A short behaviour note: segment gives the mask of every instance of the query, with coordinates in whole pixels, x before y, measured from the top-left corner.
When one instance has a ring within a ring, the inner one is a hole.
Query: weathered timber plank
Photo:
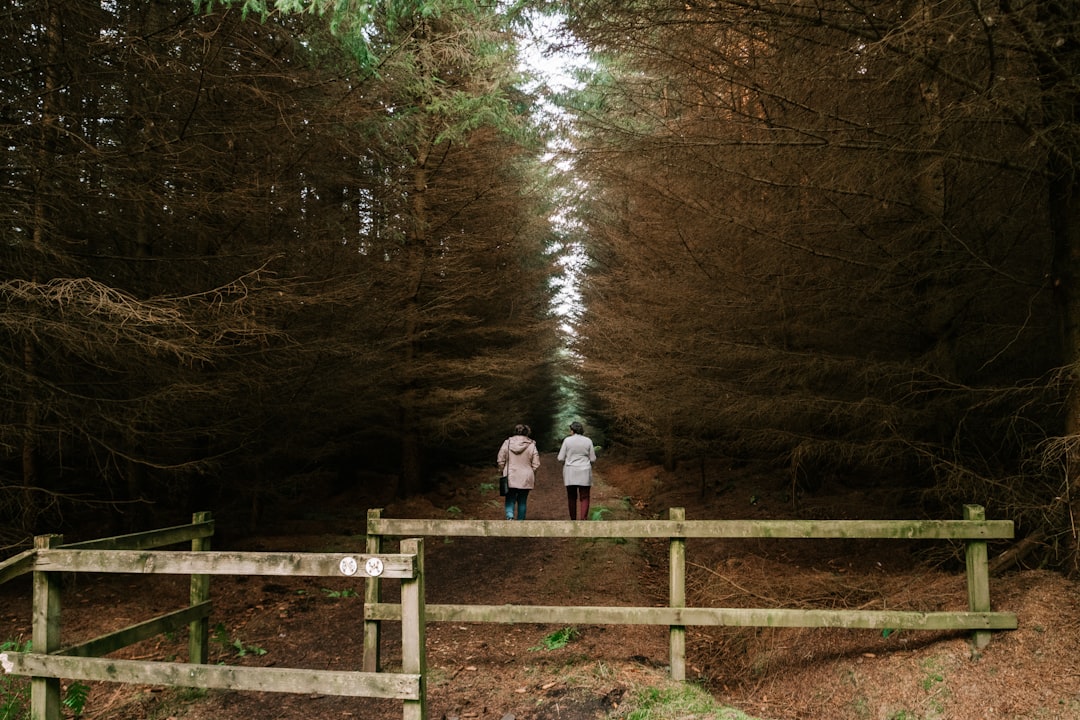
[[[27,573],[33,570],[35,560],[36,550],[27,550],[0,563],[0,584]]]
[[[100,657],[119,649],[166,632],[176,630],[195,620],[208,617],[212,608],[212,602],[204,602],[197,605],[186,607],[90,640],[83,643],[58,650],[53,654],[78,657]]]
[[[9,674],[91,681],[99,681],[183,687],[195,687],[244,691],[273,692],[383,698],[406,700],[418,700],[421,683],[419,675],[231,666],[138,661],[101,658],[87,658],[29,653],[0,653],[0,664]]]
[[[142,532],[72,543],[62,545],[62,549],[99,550],[143,550],[187,542],[196,538],[211,537],[214,533],[214,521],[177,526]]]
[[[32,647],[43,654],[53,652],[61,646],[61,626],[60,622],[61,602],[60,576],[55,573],[39,572],[35,569],[33,575],[32,643]],[[36,720],[61,720],[61,685],[58,678],[34,677],[30,681],[30,717]],[[58,534],[35,536],[34,547],[38,553],[63,544],[63,536]]]
[[[182,551],[124,551],[51,549],[37,551],[35,570],[114,573],[175,574],[306,576],[338,577],[349,576],[342,571],[342,561],[347,559],[356,577],[365,577],[365,565],[370,556],[361,554],[325,553],[194,552]],[[415,571],[415,556],[403,554],[377,555],[384,567],[381,578],[411,578]]]
[[[188,632],[188,663],[204,664],[208,662],[209,654],[209,617],[199,617],[190,622]],[[194,606],[210,601],[210,575],[194,574],[189,578],[189,605]],[[212,548],[211,537],[192,538],[190,548],[191,552],[209,552]],[[211,522],[214,516],[208,511],[199,511],[192,514],[192,524]]]
[[[989,581],[988,547],[985,541],[967,541],[965,550],[966,562],[966,573],[970,611],[987,611],[991,608]],[[968,504],[964,508],[965,520],[980,521],[985,519],[985,509],[981,506]],[[990,642],[989,632],[981,631],[975,633],[973,639],[975,647],[980,650]]]
[[[363,625],[364,650],[361,669],[370,672],[378,672],[381,668],[380,660],[381,652],[381,624],[365,617]],[[365,581],[365,603],[378,603],[382,600],[381,583],[378,578],[369,577]],[[382,550],[382,536],[369,534],[366,538],[366,550],[368,554],[379,554]],[[368,519],[380,517],[382,511],[378,509],[368,509]]]
[[[827,627],[863,629],[996,630],[1017,629],[1017,619],[1014,613],[953,611],[930,612],[727,608],[615,607],[580,607],[505,605],[445,605],[427,604],[426,611],[428,621],[571,624],[594,625],[617,624],[765,627]],[[399,620],[401,615],[400,605],[389,603],[365,604],[365,618],[377,620]]]
[[[532,520],[510,523],[497,520],[409,519],[368,518],[368,535],[404,536],[449,536],[558,538],[669,537],[698,538],[840,538],[931,539],[1009,539],[1014,537],[1014,525],[1012,520],[990,520],[978,521],[952,520],[917,521],[865,520],[800,521],[796,520],[623,520],[588,522]]]
[[[686,539],[679,537],[669,539],[669,608],[686,608]],[[670,673],[673,680],[680,682],[685,681],[686,653],[686,631],[683,625],[669,625],[669,645]],[[670,508],[669,519],[680,523],[685,520],[685,508]]]
[[[420,538],[412,538],[401,541],[401,550],[417,557],[417,570],[414,578],[401,581],[402,633],[402,672],[415,674],[420,678],[419,697],[412,701],[405,701],[403,709],[403,720],[425,720],[427,713],[425,676],[427,672],[425,595],[424,558],[424,540]]]

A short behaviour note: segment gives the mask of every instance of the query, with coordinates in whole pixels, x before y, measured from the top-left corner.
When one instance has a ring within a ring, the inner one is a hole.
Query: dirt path
[[[593,671],[602,675],[616,665],[633,665],[654,670],[667,664],[667,629],[644,626],[594,626],[567,628],[542,624],[431,623],[428,629],[428,664],[432,674],[427,694],[432,718],[494,718],[586,720],[617,703],[624,689],[619,682],[581,676],[581,660],[593,659]],[[425,541],[426,595],[430,604],[607,605],[635,606],[664,603],[650,582],[649,549],[636,540],[520,538],[429,538]],[[560,465],[554,454],[544,454],[527,504],[529,521],[570,519]],[[590,508],[608,520],[637,516],[619,489],[608,484],[600,468],[595,477]],[[463,516],[478,519],[503,519],[503,499],[492,492],[476,504],[454,506]],[[570,636],[565,646],[550,649],[545,643],[559,633]],[[420,507],[387,508],[387,517],[402,513],[416,517]]]
[[[541,453],[541,467],[537,470],[535,488],[529,495],[527,520],[562,520],[569,519],[568,509],[562,475],[561,465],[554,454],[548,453]]]
[[[651,605],[662,599],[654,588],[640,579],[649,566],[641,543],[633,539],[468,538],[431,538],[426,543],[427,593],[428,603],[505,603],[531,605]],[[560,466],[554,455],[544,454],[538,471],[536,488],[529,494],[527,520],[534,521],[570,519]],[[601,471],[594,482],[591,509],[606,519],[624,519],[637,516],[618,490],[605,482]],[[463,512],[467,516],[479,519],[503,517],[503,499],[494,495],[487,504]],[[493,626],[500,636],[525,632],[531,636],[543,630],[539,627]],[[612,629],[600,627],[580,631],[579,642],[588,635],[605,634]],[[483,633],[482,625],[472,630]]]

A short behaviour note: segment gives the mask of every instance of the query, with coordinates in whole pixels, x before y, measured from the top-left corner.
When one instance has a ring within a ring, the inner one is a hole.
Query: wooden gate
[[[840,627],[845,628],[935,630],[947,629],[972,630],[976,649],[988,644],[991,631],[1017,628],[1015,613],[991,612],[987,540],[1013,538],[1013,521],[986,519],[982,506],[970,505],[964,507],[964,519],[928,521],[888,520],[686,520],[683,508],[671,508],[668,520],[561,521],[533,520],[510,522],[502,520],[383,519],[380,509],[368,511],[367,552],[379,553],[383,537],[444,536],[562,538],[661,538],[669,541],[669,602],[667,607],[626,607],[427,604],[428,621],[575,624],[647,624],[669,626],[671,677],[677,680],[685,680],[685,626],[697,625],[757,627]],[[766,608],[686,608],[686,538],[762,538],[877,538],[901,540],[961,540],[966,547],[967,610],[922,612],[913,611],[831,610]],[[382,602],[378,578],[368,578],[365,593],[365,629],[364,670],[373,671],[379,667],[379,621],[401,619],[399,605]]]
[[[238,690],[402,699],[405,720],[426,720],[426,672],[423,540],[404,540],[398,554],[213,552],[208,549],[214,526],[208,513],[197,513],[191,525],[66,545],[58,535],[35,537],[35,548],[0,564],[0,583],[27,572],[33,572],[33,611],[32,652],[7,652],[0,655],[3,672],[31,677],[31,720],[61,720],[60,679]],[[355,577],[400,579],[401,583],[402,673],[207,665],[208,619],[211,611],[209,576],[221,575]],[[190,606],[77,645],[64,647],[61,641],[60,611],[61,607],[60,573],[188,574],[191,578]],[[125,660],[102,657],[118,649],[186,625],[190,627],[188,663]],[[152,549],[189,541],[193,547],[187,551],[165,551]]]

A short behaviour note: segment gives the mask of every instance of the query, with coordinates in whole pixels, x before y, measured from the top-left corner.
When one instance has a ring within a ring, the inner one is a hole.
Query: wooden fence
[[[991,612],[987,541],[1013,538],[1013,521],[987,520],[982,506],[966,505],[963,520],[917,521],[858,520],[851,521],[741,520],[686,520],[682,508],[671,508],[668,520],[570,521],[539,521],[404,519],[383,518],[379,509],[368,512],[366,552],[376,554],[381,551],[383,537],[446,536],[561,538],[665,538],[669,540],[669,602],[667,607],[625,607],[426,604],[428,621],[573,624],[644,624],[669,626],[671,677],[680,681],[685,679],[685,626],[830,627],[875,629],[972,630],[975,647],[981,649],[990,641],[990,631],[1017,628],[1015,613]],[[959,540],[965,543],[969,610],[937,612],[739,608],[686,608],[685,575],[687,538],[879,538],[903,540]],[[364,671],[375,672],[379,667],[380,621],[402,619],[401,605],[382,602],[379,577],[368,577],[365,588]]]
[[[208,513],[197,513],[190,525],[67,545],[58,534],[35,537],[35,547],[0,564],[0,584],[28,572],[33,572],[32,651],[0,653],[3,672],[31,677],[31,720],[59,720],[61,716],[60,679],[222,689],[402,699],[405,720],[426,720],[426,672],[423,540],[403,540],[398,554],[370,554],[213,552],[208,549],[214,526]],[[207,665],[210,610],[210,575],[335,577],[360,575],[401,580],[402,673],[393,673]],[[190,606],[77,645],[62,647],[60,619],[61,600],[60,573],[76,572],[191,575]],[[103,656],[139,641],[184,627],[189,626],[189,663],[114,660]],[[191,541],[191,551],[158,551],[152,549]]]

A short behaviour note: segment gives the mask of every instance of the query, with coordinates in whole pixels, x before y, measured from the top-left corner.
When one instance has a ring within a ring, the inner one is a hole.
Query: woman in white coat
[[[584,435],[583,425],[576,421],[570,424],[571,435],[564,439],[558,455],[558,460],[563,462],[563,478],[567,493],[570,520],[589,519],[589,512],[592,478],[592,463],[596,461],[595,450],[591,439]]]

